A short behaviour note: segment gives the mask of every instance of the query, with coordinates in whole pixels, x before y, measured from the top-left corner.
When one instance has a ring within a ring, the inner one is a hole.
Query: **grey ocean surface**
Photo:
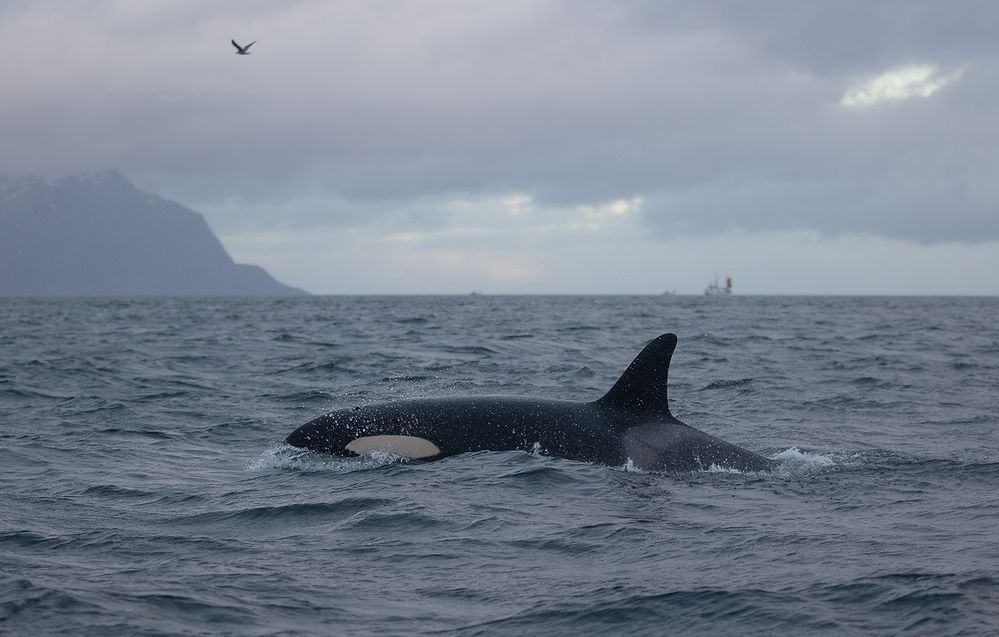
[[[999,298],[608,297],[468,297],[0,299],[0,633],[15,635],[558,635],[603,634],[980,635],[999,630]],[[519,452],[481,452],[421,464],[382,456],[338,461],[281,445],[293,428],[332,408],[424,395],[507,394],[590,401],[605,392],[647,342],[665,331],[679,335],[670,383],[672,411],[690,425],[781,461],[773,473],[647,473]]]

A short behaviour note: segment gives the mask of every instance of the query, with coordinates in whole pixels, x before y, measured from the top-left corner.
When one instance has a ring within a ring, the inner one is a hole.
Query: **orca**
[[[668,403],[667,384],[670,361],[678,340],[674,334],[664,334],[647,344],[605,396],[591,402],[496,396],[408,399],[329,412],[297,428],[285,439],[288,445],[345,458],[383,450],[410,459],[433,460],[467,452],[519,450],[609,466],[631,466],[650,471],[683,472],[717,467],[745,471],[766,471],[775,465],[769,459],[686,425],[671,414]]]

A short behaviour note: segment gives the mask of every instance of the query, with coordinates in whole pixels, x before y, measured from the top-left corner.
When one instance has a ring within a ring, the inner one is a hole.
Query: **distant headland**
[[[113,171],[76,175],[50,182],[40,177],[9,179],[0,177],[0,296],[224,295],[304,295],[308,292],[280,283],[259,266],[235,263],[207,224],[202,215],[172,201],[138,190],[121,172]]]

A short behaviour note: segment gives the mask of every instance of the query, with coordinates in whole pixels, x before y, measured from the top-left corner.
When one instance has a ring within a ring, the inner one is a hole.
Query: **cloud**
[[[999,52],[989,26],[999,17],[999,4],[974,2],[965,10],[915,3],[720,3],[523,0],[502,3],[354,1],[204,3],[186,0],[162,4],[121,0],[89,3],[5,3],[0,29],[0,73],[5,83],[0,109],[0,172],[65,174],[118,166],[143,187],[203,211],[217,230],[230,237],[269,232],[368,233],[379,236],[502,238],[529,221],[534,232],[556,235],[562,225],[576,241],[626,225],[657,241],[738,231],[876,235],[922,242],[980,242],[999,238],[997,185],[999,130],[991,105],[999,98]],[[236,36],[259,40],[252,56],[235,56],[228,41]]]
[[[840,102],[845,107],[866,107],[885,102],[899,101],[917,97],[927,98],[946,86],[960,79],[967,70],[963,67],[945,74],[933,65],[920,65],[896,68],[858,82],[847,89]]]
[[[727,232],[709,236],[654,239],[644,236],[638,223],[628,223],[608,233],[571,237],[518,233],[516,239],[495,244],[468,244],[458,240],[399,245],[368,228],[322,233],[265,233],[221,236],[235,260],[259,262],[280,280],[293,281],[315,293],[355,294],[430,293],[501,293],[657,294],[670,289],[682,294],[700,294],[715,273],[733,276],[737,294],[995,294],[995,284],[987,274],[999,270],[999,240],[972,246],[950,242],[927,246],[865,234],[842,234],[830,238],[813,231]]]

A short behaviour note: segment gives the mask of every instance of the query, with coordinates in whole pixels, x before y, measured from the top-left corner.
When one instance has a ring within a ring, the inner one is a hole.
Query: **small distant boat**
[[[721,288],[716,274],[714,280],[709,284],[704,293],[707,296],[724,296],[731,295],[733,291],[732,279],[731,276],[726,277],[725,286]]]

